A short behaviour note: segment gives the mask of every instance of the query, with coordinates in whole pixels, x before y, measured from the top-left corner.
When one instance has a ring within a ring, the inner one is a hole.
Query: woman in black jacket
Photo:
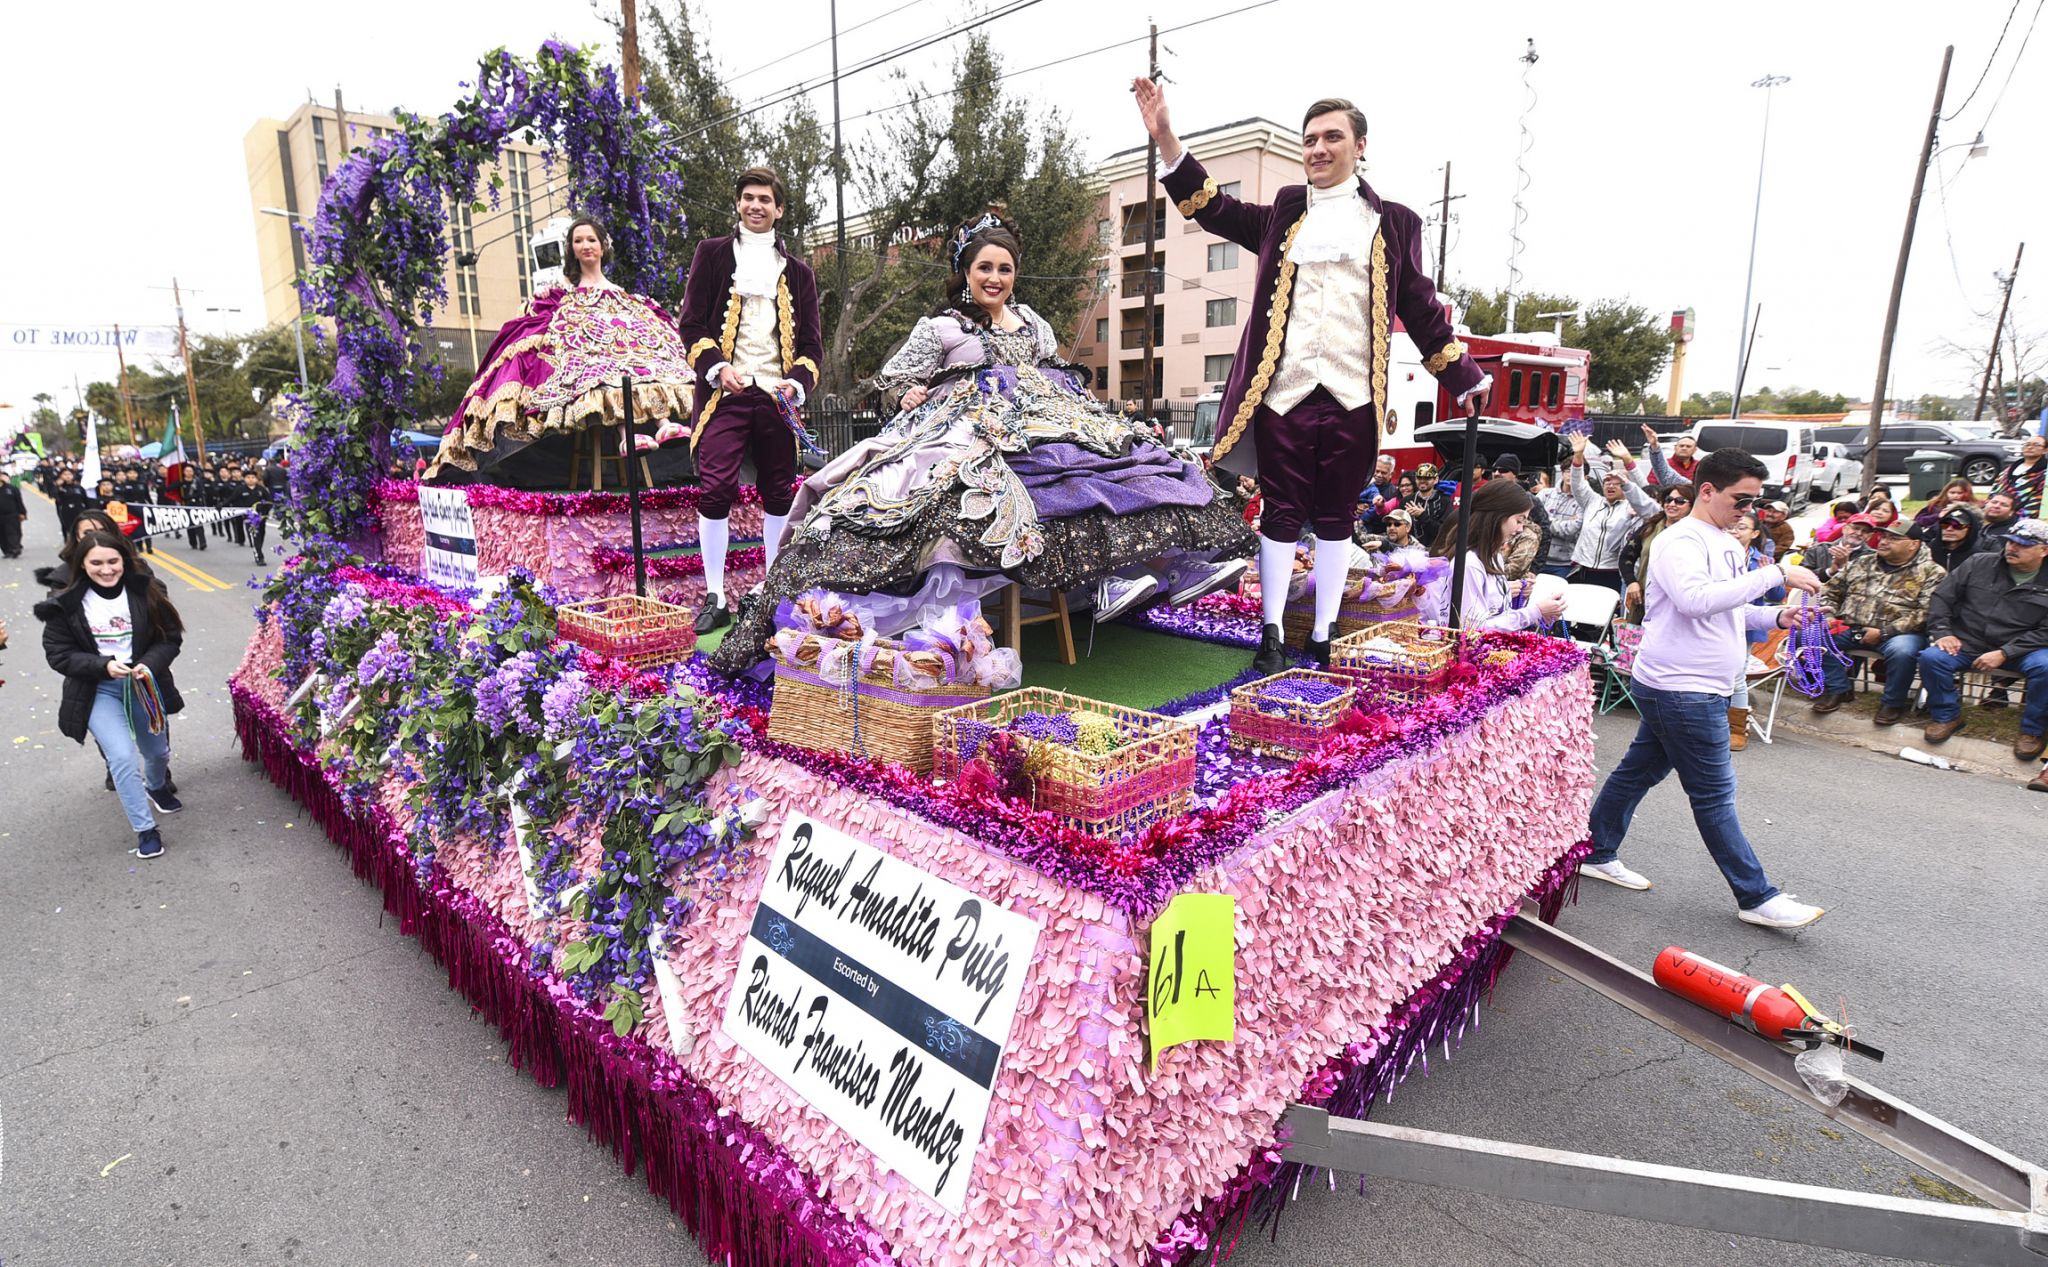
[[[120,800],[136,835],[135,856],[152,860],[164,851],[155,815],[175,813],[183,807],[168,788],[169,715],[183,709],[170,667],[181,649],[182,621],[162,584],[138,570],[132,547],[117,534],[91,530],[79,541],[79,579],[55,596],[36,605],[35,613],[43,622],[46,661],[65,678],[58,718],[59,732],[81,744],[90,732],[104,753]],[[144,701],[152,686],[163,714],[153,719]]]

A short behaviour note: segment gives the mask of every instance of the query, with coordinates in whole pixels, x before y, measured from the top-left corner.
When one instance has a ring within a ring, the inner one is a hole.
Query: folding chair
[[[1568,628],[1574,630],[1571,636],[1577,645],[1591,656],[1606,641],[1610,625],[1621,600],[1621,594],[1604,586],[1581,583],[1568,583],[1563,590],[1564,606],[1561,618]],[[1595,635],[1589,640],[1579,638],[1575,630],[1579,625],[1593,629]]]
[[[1775,725],[1788,678],[1788,667],[1782,660],[1782,650],[1788,634],[1780,629],[1749,653],[1766,666],[1765,672],[1746,674],[1752,705],[1748,726],[1767,745],[1772,744]],[[1770,704],[1767,712],[1754,708],[1756,693],[1767,688],[1770,692]],[[1757,720],[1760,713],[1764,715],[1764,721]]]
[[[1594,656],[1605,672],[1597,711],[1604,716],[1625,700],[1633,709],[1637,706],[1632,693],[1632,667],[1644,633],[1641,625],[1617,620],[1610,627],[1610,640],[1595,651]]]

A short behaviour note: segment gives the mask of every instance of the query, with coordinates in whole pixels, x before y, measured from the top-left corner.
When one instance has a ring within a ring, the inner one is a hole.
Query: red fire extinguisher
[[[1883,1052],[1853,1037],[1843,1026],[1818,1012],[1793,986],[1775,987],[1674,945],[1660,952],[1653,966],[1653,978],[1658,986],[1740,1025],[1769,1040],[1807,1048],[1829,1043],[1876,1061],[1883,1060]]]

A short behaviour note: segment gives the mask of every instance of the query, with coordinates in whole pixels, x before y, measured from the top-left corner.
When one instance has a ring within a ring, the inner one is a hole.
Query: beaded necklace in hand
[[[1852,662],[1837,648],[1828,630],[1828,617],[1824,608],[1813,603],[1810,595],[1802,592],[1797,603],[1781,655],[1788,680],[1796,690],[1809,697],[1818,697],[1825,689],[1825,660],[1830,656],[1846,668]]]

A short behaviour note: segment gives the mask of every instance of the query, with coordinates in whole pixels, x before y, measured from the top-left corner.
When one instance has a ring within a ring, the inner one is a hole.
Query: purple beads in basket
[[[957,740],[958,755],[962,761],[973,760],[996,730],[990,723],[969,719],[963,719],[954,723],[954,730]]]
[[[1050,714],[1038,711],[1031,711],[1022,714],[1011,722],[1008,729],[1032,739],[1072,747],[1078,741],[1078,727],[1069,714]]]
[[[1262,711],[1281,711],[1274,706],[1291,704],[1295,705],[1318,706],[1326,704],[1340,696],[1348,688],[1338,683],[1313,679],[1289,678],[1262,689],[1256,697]]]

